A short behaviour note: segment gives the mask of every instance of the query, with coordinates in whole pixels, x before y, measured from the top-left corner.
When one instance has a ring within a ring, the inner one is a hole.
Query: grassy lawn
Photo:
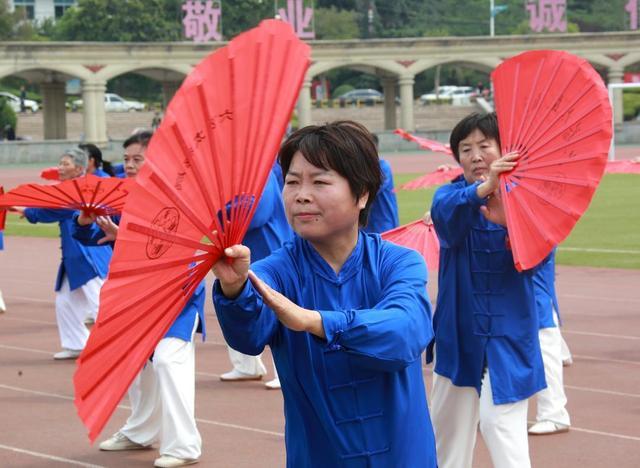
[[[599,187],[589,209],[579,222],[569,237],[559,248],[557,259],[558,264],[617,268],[640,269],[640,179],[637,175],[612,174],[606,175]],[[399,204],[401,225],[420,218],[430,206],[435,188],[411,191],[398,190],[397,195]],[[5,235],[44,237],[58,237],[58,223],[32,225],[12,214],[8,215]],[[395,177],[396,188],[422,174],[400,174]]]

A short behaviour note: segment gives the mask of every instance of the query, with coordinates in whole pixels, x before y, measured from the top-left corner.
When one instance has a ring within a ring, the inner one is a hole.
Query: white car
[[[473,88],[469,86],[460,86],[446,85],[439,87],[439,93],[437,97],[436,96],[435,90],[430,93],[421,95],[419,99],[421,103],[426,104],[438,100],[451,101],[455,104],[458,104],[468,102],[471,97],[476,96]]]
[[[20,98],[10,93],[6,92],[0,92],[0,99],[4,98],[9,104],[15,113],[19,113],[21,111]],[[24,104],[26,109],[33,113],[37,112],[39,109],[39,104],[35,101],[29,99],[25,99]]]
[[[142,111],[146,109],[146,104],[137,101],[127,100],[124,99],[118,95],[113,93],[105,93],[104,102],[105,112],[119,112]],[[76,100],[72,102],[72,109],[77,109],[83,106],[83,100]]]

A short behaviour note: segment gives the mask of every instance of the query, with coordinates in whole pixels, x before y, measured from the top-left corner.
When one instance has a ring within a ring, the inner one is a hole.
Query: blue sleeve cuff
[[[232,305],[238,306],[244,308],[243,306],[248,305],[253,300],[255,296],[249,280],[247,280],[239,295],[233,299],[227,298],[222,291],[219,280],[216,279],[213,286],[213,295],[215,302],[223,306]]]
[[[346,330],[349,323],[348,316],[346,311],[336,311],[318,310],[321,316],[323,327],[325,333],[327,344],[330,346],[338,342],[342,333]]]
[[[36,223],[37,221],[37,209],[35,208],[25,208],[24,212],[25,220],[26,218],[29,223]]]

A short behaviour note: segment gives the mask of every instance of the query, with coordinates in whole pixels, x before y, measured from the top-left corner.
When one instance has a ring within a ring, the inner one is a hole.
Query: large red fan
[[[402,129],[398,128],[393,132],[407,140],[415,142],[420,146],[420,148],[449,155],[453,155],[452,151],[449,146],[442,143],[438,141],[416,136]]]
[[[80,210],[86,214],[99,216],[116,214],[121,212],[131,188],[135,184],[131,180],[111,178],[101,178],[90,174],[82,177],[71,179],[54,185],[24,184],[13,189],[0,197],[0,207],[20,206],[46,208]]]
[[[548,255],[553,248],[567,237],[577,221],[587,208],[604,171],[611,138],[611,123],[612,113],[607,91],[600,77],[587,61],[562,51],[542,51],[526,52],[503,62],[492,74],[495,102],[503,154],[517,150],[521,155],[516,169],[501,176],[500,189],[507,219],[508,230],[516,268],[520,270],[532,268]]]
[[[443,165],[438,167],[435,171],[426,174],[410,181],[401,186],[401,189],[408,190],[417,190],[439,185],[449,182],[463,174],[463,169],[460,167],[454,167],[447,165]]]
[[[97,323],[79,360],[74,380],[78,413],[88,428],[91,441],[96,438],[133,380],[213,264],[221,258],[224,248],[242,241],[273,164],[309,63],[310,48],[298,39],[289,24],[275,20],[266,20],[258,27],[239,36],[204,59],[189,75],[172,100],[147,150],[145,164],[137,178],[138,184],[131,194],[122,218],[108,279],[102,289]]]
[[[417,251],[424,257],[429,270],[437,271],[439,264],[439,252],[440,244],[434,227],[432,223],[427,223],[421,219],[414,222],[404,225],[381,234],[382,238],[393,243],[407,247]]]

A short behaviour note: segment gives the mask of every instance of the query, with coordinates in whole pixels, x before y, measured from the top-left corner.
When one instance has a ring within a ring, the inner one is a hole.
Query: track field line
[[[614,359],[602,358],[593,356],[581,355],[573,354],[573,357],[588,360],[602,362],[606,362],[623,364],[640,365],[640,361],[634,361]]]
[[[593,393],[603,394],[617,396],[635,398],[640,398],[640,394],[636,394],[621,392],[607,390],[601,389],[597,389],[584,387],[569,385],[565,384],[564,387],[569,389],[588,392]]]
[[[104,468],[103,465],[98,465],[92,464],[70,459],[47,454],[23,449],[16,447],[8,446],[0,443],[0,450],[5,450],[40,458],[45,459],[51,461],[61,462],[70,465],[79,466],[89,468]]]
[[[219,421],[196,418],[196,422],[200,423],[235,429],[280,437],[284,437],[284,433],[266,430],[248,426],[246,426]],[[4,389],[24,393],[70,401],[74,401],[74,398],[70,396],[52,393],[33,390],[12,386],[0,384],[0,389]],[[118,404],[117,409],[131,410],[130,406],[122,404]]]
[[[640,340],[640,337],[636,336],[624,335],[610,334],[591,332],[580,331],[574,330],[567,330],[563,328],[562,330],[562,334],[570,334],[588,336],[608,338],[622,339],[631,340]]]

